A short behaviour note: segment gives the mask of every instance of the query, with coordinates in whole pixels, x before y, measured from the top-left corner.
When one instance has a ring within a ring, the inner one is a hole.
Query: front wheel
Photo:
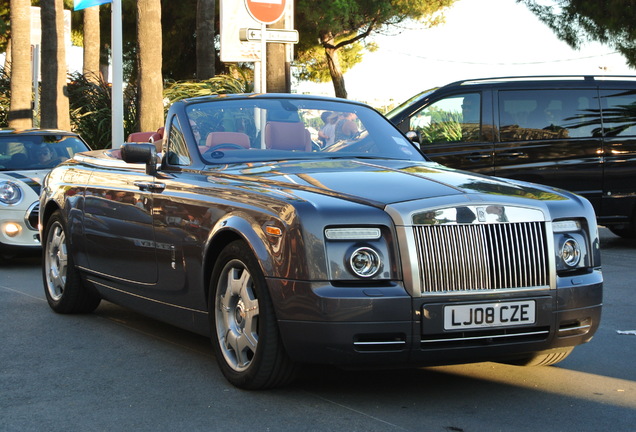
[[[94,311],[99,304],[101,299],[97,293],[84,287],[81,281],[80,275],[74,264],[65,222],[60,212],[56,211],[49,220],[43,233],[43,263],[42,270],[45,293],[49,306],[56,312],[65,314],[76,313],[88,313]]]
[[[506,363],[518,366],[548,366],[553,365],[562,361],[571,354],[574,348],[570,346],[569,348],[557,349],[550,352],[544,353],[540,353],[529,356],[525,358],[514,361],[508,362]]]
[[[256,259],[244,242],[235,241],[223,249],[215,265],[211,279],[210,294],[210,312],[212,341],[216,357],[222,372],[228,381],[239,388],[250,389],[262,389],[282,386],[292,380],[295,374],[295,366],[286,354],[280,337],[272,303],[264,277]]]

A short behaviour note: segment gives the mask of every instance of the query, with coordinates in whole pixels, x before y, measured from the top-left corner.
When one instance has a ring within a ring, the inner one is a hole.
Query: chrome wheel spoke
[[[45,262],[47,279],[47,286],[49,293],[53,300],[59,300],[63,294],[66,281],[68,258],[65,235],[64,231],[61,225],[57,224],[52,227],[48,236],[48,243],[46,246],[47,250]]]
[[[258,326],[259,304],[254,294],[252,277],[249,271],[239,262],[234,261],[227,264],[224,270],[225,278],[219,285],[216,300],[217,306],[216,329],[223,355],[231,368],[237,371],[241,371],[249,367],[258,347]]]

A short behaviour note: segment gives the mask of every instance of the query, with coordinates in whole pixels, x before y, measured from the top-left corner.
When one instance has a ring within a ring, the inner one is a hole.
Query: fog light
[[[571,268],[576,266],[579,264],[581,257],[581,252],[580,247],[577,241],[571,238],[566,240],[563,244],[561,248],[561,258],[566,265]]]
[[[371,277],[377,274],[381,267],[381,260],[379,254],[374,250],[368,247],[362,247],[357,249],[352,253],[349,261],[350,267],[354,274],[360,277],[367,278]]]
[[[4,229],[5,234],[9,237],[14,237],[20,234],[21,230],[21,228],[19,224],[12,222],[10,222],[5,224]]]

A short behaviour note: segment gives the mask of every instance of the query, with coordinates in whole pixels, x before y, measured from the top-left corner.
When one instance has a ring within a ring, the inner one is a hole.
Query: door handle
[[[158,192],[156,193],[162,192],[165,188],[165,183],[155,182],[135,181],[133,184],[139,188],[139,190],[143,191],[152,192]]]
[[[472,162],[476,162],[481,160],[491,158],[491,154],[483,154],[477,153],[473,153],[471,154],[466,156],[466,159]]]

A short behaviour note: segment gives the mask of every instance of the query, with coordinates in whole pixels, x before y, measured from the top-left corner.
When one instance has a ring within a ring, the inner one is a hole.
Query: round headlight
[[[577,241],[572,238],[568,238],[563,244],[561,248],[561,258],[566,266],[570,267],[574,267],[578,265],[580,261],[581,257],[581,252],[580,247]]]
[[[367,247],[362,247],[357,249],[352,253],[349,261],[350,267],[354,274],[360,277],[367,278],[372,277],[377,274],[381,267],[381,260],[379,254],[371,248]]]
[[[18,203],[22,198],[22,191],[18,184],[10,181],[4,181],[0,183],[0,202],[8,205],[12,205]]]

